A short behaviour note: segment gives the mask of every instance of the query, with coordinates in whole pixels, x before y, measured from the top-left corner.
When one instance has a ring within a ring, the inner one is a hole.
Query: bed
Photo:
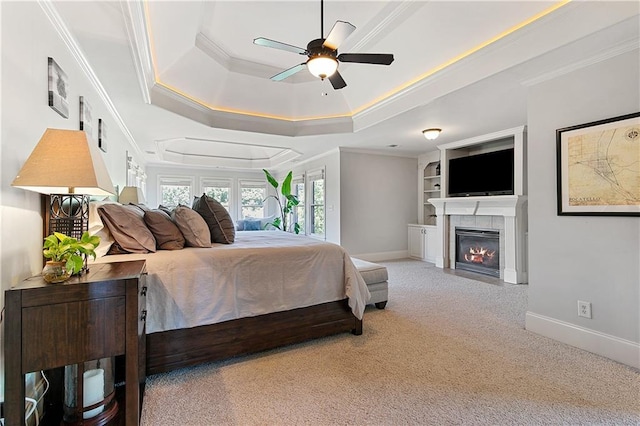
[[[362,315],[370,296],[366,285],[349,256],[340,246],[308,237],[277,231],[239,231],[233,244],[213,244],[211,248],[187,247],[181,250],[159,250],[155,253],[110,255],[98,258],[95,262],[103,262],[145,259],[147,267],[147,374],[153,374],[187,366],[265,350],[343,332],[362,334]]]

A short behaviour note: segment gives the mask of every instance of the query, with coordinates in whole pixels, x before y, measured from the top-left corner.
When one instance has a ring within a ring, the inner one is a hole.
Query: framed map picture
[[[559,215],[595,215],[618,216],[640,216],[640,112],[556,130],[557,156],[557,189],[558,193],[557,206]]]

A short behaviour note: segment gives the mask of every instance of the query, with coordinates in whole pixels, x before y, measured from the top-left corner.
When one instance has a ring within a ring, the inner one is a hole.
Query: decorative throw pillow
[[[156,242],[153,235],[146,225],[143,218],[144,214],[142,210],[137,207],[132,205],[110,204],[105,204],[98,207],[98,213],[104,223],[108,228],[115,241],[124,251],[132,253],[144,253],[156,251]]]
[[[252,231],[261,230],[261,221],[260,219],[256,219],[248,218],[249,219],[245,219],[245,221],[244,230],[248,231]]]
[[[169,207],[161,205],[159,205],[158,208],[158,210],[164,211],[168,215],[171,217],[173,213],[174,208],[173,207]]]
[[[235,239],[235,228],[231,217],[226,209],[219,202],[205,194],[200,197],[195,197],[193,205],[193,209],[199,213],[204,219],[210,231],[212,242],[216,243],[229,244],[233,243]]]
[[[164,250],[179,250],[183,248],[185,244],[185,239],[182,233],[175,223],[173,222],[168,214],[161,210],[149,210],[144,213],[144,220],[148,228],[155,237],[158,248]]]
[[[182,233],[186,241],[186,246],[197,247],[211,247],[211,236],[207,224],[200,214],[188,207],[180,205],[172,212],[172,219]]]
[[[237,231],[241,231],[245,230],[245,220],[243,219],[236,221],[236,229]]]

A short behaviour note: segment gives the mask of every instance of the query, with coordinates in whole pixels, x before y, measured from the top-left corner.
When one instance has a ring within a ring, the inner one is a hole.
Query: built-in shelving
[[[419,224],[428,225],[437,225],[437,218],[435,208],[428,200],[431,198],[439,198],[441,195],[441,182],[439,152],[434,152],[421,157],[419,162],[421,193],[418,217]]]

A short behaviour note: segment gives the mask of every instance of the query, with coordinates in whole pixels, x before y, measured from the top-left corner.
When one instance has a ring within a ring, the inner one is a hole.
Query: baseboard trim
[[[387,260],[404,259],[409,257],[408,250],[403,250],[399,251],[384,252],[374,253],[356,254],[351,256],[367,261],[374,262]]]
[[[605,357],[635,368],[640,369],[640,344],[636,342],[631,341],[582,327],[552,318],[530,312],[527,312],[525,326],[527,330],[573,346]]]

